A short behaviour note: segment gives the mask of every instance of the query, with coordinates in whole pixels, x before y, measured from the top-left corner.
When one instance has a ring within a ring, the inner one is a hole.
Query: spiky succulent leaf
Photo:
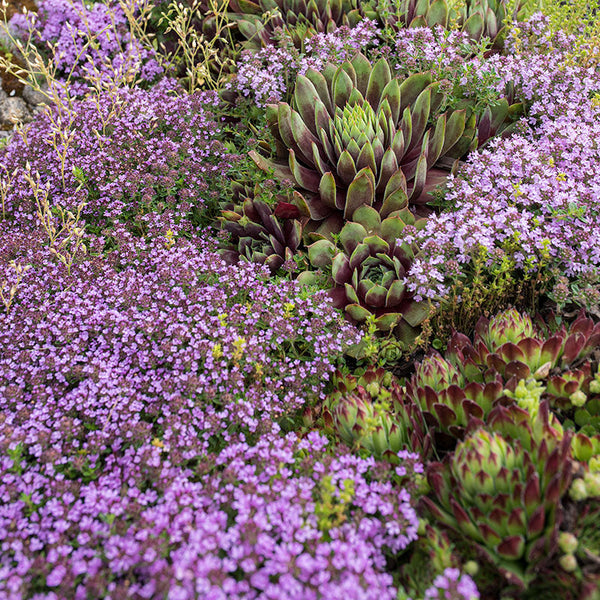
[[[284,31],[297,48],[303,49],[305,40],[318,33],[326,33],[342,25],[353,26],[362,18],[356,0],[312,0],[308,1],[284,0],[259,0],[255,2],[247,0],[230,0],[228,15],[230,22],[236,23],[241,34],[246,38],[245,47],[250,50],[257,50],[262,47],[276,43],[279,32]]]

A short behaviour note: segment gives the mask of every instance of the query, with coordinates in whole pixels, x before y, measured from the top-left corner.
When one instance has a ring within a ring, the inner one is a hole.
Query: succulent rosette
[[[483,147],[493,138],[499,135],[506,136],[512,133],[516,127],[518,119],[523,115],[526,106],[521,102],[514,102],[509,92],[508,97],[500,98],[492,105],[487,105],[480,114],[475,112],[475,104],[472,98],[460,99],[455,108],[466,110],[466,121],[465,130],[461,138],[447,154],[443,159],[438,162],[438,166],[454,167],[454,161],[465,157],[470,152]]]
[[[330,32],[343,25],[354,26],[361,18],[356,0],[257,0],[231,0],[229,6],[231,20],[236,23],[240,32],[246,40],[245,47],[253,51],[277,42],[278,36],[285,32],[297,48],[302,48],[304,41],[317,33]]]
[[[440,82],[434,82],[430,73],[415,74],[402,81],[393,77],[389,64],[382,57],[373,67],[362,54],[357,54],[353,60],[338,66],[327,64],[321,73],[311,69],[297,79],[292,107],[287,102],[268,106],[267,119],[277,144],[277,159],[273,161],[251,152],[257,165],[267,171],[272,169],[277,177],[293,181],[303,192],[305,200],[302,210],[311,217],[311,228],[326,236],[340,229],[344,221],[352,219],[356,209],[363,205],[372,206],[385,217],[411,203],[422,204],[429,201],[428,191],[445,180],[447,172],[433,168],[437,161],[449,152],[465,135],[465,109],[437,115],[446,95],[440,91]]]
[[[330,292],[336,307],[343,308],[352,320],[359,323],[372,316],[378,329],[385,331],[393,330],[399,340],[406,344],[412,342],[418,333],[418,328],[429,313],[429,305],[426,301],[417,302],[406,288],[404,280],[414,258],[414,250],[410,245],[402,241],[404,229],[409,225],[416,229],[422,226],[408,209],[403,209],[382,220],[379,213],[372,207],[362,206],[354,212],[354,220],[346,223],[339,234],[340,250],[327,240],[318,240],[309,247],[309,260],[314,267],[331,265],[334,286]]]
[[[475,420],[478,424],[482,425],[497,401],[504,396],[504,388],[499,376],[494,380],[483,383],[466,380],[463,374],[451,363],[438,354],[432,354],[416,365],[416,370],[406,386],[406,394],[421,408],[426,423],[433,429],[436,448],[441,451],[453,449],[457,439],[463,439],[468,426]]]
[[[504,575],[512,583],[524,588],[535,576],[536,570],[554,554],[562,515],[561,499],[568,489],[571,473],[570,442],[569,435],[559,439],[548,434],[537,442],[528,422],[513,420],[512,425],[517,437],[478,428],[457,445],[456,451],[441,462],[431,463],[426,473],[435,499],[423,498],[423,503],[429,513],[439,521],[475,543],[481,551]]]
[[[219,252],[227,262],[234,264],[241,258],[248,261],[267,265],[273,274],[288,261],[292,261],[298,250],[302,237],[302,225],[301,220],[292,217],[297,216],[297,210],[283,199],[277,199],[275,205],[271,205],[255,196],[253,192],[238,185],[236,192],[238,203],[230,203],[226,209],[222,210],[219,219],[222,229],[230,234],[229,239],[223,244]],[[291,207],[292,211],[287,210]]]
[[[429,455],[432,446],[429,434],[424,426],[419,408],[403,395],[402,389],[395,381],[391,381],[390,373],[381,368],[371,369],[358,379],[352,376],[343,377],[338,373],[334,379],[336,387],[326,398],[323,408],[323,419],[326,429],[336,435],[350,447],[364,449],[377,458],[397,462],[399,451],[406,450],[418,453],[424,458]]]

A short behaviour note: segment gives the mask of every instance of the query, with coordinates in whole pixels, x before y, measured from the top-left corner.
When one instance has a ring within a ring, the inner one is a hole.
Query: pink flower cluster
[[[11,183],[5,203],[6,213],[19,220],[29,220],[36,211],[30,184],[25,179],[27,161],[40,177],[42,187],[49,191],[49,203],[73,209],[82,201],[86,202],[84,217],[100,226],[120,218],[135,218],[148,212],[175,208],[183,217],[192,210],[200,211],[214,192],[214,183],[226,174],[233,158],[217,140],[219,128],[212,114],[217,101],[216,95],[208,92],[184,95],[173,80],[165,79],[149,90],[123,88],[116,94],[108,93],[75,102],[71,111],[54,109],[51,114],[43,114],[20,136],[14,135],[0,167],[0,180]]]
[[[26,597],[59,599],[111,598],[228,599],[279,598],[371,600],[393,600],[396,596],[391,575],[385,573],[386,553],[402,551],[415,538],[418,521],[407,492],[398,490],[389,482],[391,466],[354,456],[345,451],[328,452],[325,439],[315,433],[302,440],[291,434],[286,437],[265,435],[254,445],[234,439],[227,449],[215,454],[194,453],[194,458],[179,462],[156,440],[112,449],[95,473],[92,465],[83,476],[73,477],[59,453],[50,454],[31,465],[24,460],[22,446],[10,446],[5,450],[0,466],[0,595],[8,600]],[[89,459],[81,452],[81,463]],[[412,473],[414,464],[405,464]]]
[[[599,229],[600,171],[599,122],[600,108],[592,100],[594,91],[600,90],[600,74],[568,65],[564,49],[559,38],[548,48],[539,35],[533,49],[523,46],[519,55],[489,58],[487,68],[496,70],[502,77],[502,86],[513,80],[516,90],[530,105],[529,116],[522,121],[516,134],[510,138],[494,140],[486,150],[472,154],[456,178],[449,179],[446,201],[454,208],[430,218],[426,226],[415,238],[422,250],[409,274],[408,283],[417,296],[438,299],[446,295],[451,282],[463,277],[474,256],[484,250],[488,257],[488,267],[496,266],[507,260],[521,273],[544,272],[551,278],[553,273],[565,274],[570,280],[597,280],[600,272]],[[536,35],[546,21],[534,19],[528,26]],[[596,294],[578,300],[589,308],[599,300]],[[540,60],[540,43],[546,52]]]
[[[48,52],[53,65],[61,76],[80,80],[83,92],[86,86],[84,82],[92,77],[100,81],[115,82],[137,78],[150,82],[163,72],[152,51],[142,46],[131,34],[126,16],[118,2],[86,4],[80,0],[41,0],[38,4],[38,13],[14,14],[10,25],[23,38],[31,36],[42,52]]]
[[[320,33],[307,40],[303,54],[294,49],[269,46],[257,52],[244,54],[238,62],[236,79],[230,87],[246,97],[253,97],[256,104],[260,106],[286,99],[287,95],[291,94],[296,76],[305,73],[310,67],[319,71],[328,61],[338,65],[350,59],[359,51],[365,52],[366,47],[377,44],[377,27],[374,21],[362,20],[354,29],[343,26],[330,33]]]

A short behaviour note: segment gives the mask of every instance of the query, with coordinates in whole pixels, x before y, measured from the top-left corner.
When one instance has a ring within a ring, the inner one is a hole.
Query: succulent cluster
[[[333,286],[330,292],[336,307],[344,309],[352,320],[359,323],[373,316],[376,327],[383,331],[395,330],[399,340],[409,344],[416,336],[417,328],[429,313],[429,304],[415,302],[403,283],[414,255],[414,248],[402,241],[404,229],[408,226],[420,226],[408,209],[398,210],[382,220],[379,213],[372,207],[362,205],[354,213],[354,219],[346,223],[339,234],[340,249],[327,239],[318,240],[308,247],[309,259],[312,265],[319,267],[331,265]]]
[[[523,3],[519,1],[514,5],[512,15],[508,14],[507,2],[503,0],[465,0],[465,3],[457,3],[455,7],[449,10],[449,22],[454,22],[473,39],[478,40],[485,36],[491,40],[493,48],[498,49],[502,47],[506,33],[505,25],[508,17],[516,17]]]
[[[369,3],[364,11],[368,18],[376,19],[383,25],[397,30],[402,27],[431,27],[440,26],[446,28],[455,27],[468,34],[471,39],[478,41],[485,37],[491,40],[493,48],[501,50],[506,33],[505,24],[507,17],[507,8],[505,0],[467,0],[455,3],[451,6],[444,0],[402,0],[398,3],[386,2]],[[514,16],[518,13],[522,5],[518,2],[513,11]]]
[[[223,250],[231,261],[238,256],[268,264],[274,272],[300,249],[299,236],[308,246],[308,257],[312,268],[331,267],[332,298],[354,322],[361,323],[372,316],[381,331],[393,331],[405,346],[415,340],[429,311],[427,303],[416,301],[405,285],[418,248],[402,240],[425,226],[425,220],[415,218],[415,214],[428,211],[419,207],[431,201],[430,191],[446,180],[448,172],[464,154],[510,126],[517,108],[506,99],[486,108],[479,117],[465,98],[458,109],[443,113],[449,82],[434,80],[433,72],[416,73],[403,79],[394,77],[389,63],[383,56],[373,65],[363,54],[359,53],[339,66],[327,62],[320,71],[310,68],[297,78],[292,103],[267,104],[267,121],[275,142],[277,156],[273,161],[251,150],[250,155],[259,168],[285,182],[292,182],[298,190],[289,201],[276,200],[269,206],[253,200],[233,209],[230,205],[220,218],[224,228],[232,234],[231,244]],[[340,247],[331,242],[339,235]],[[312,279],[305,274],[304,283]]]
[[[469,431],[486,425],[498,417],[496,409],[503,406],[519,407],[532,418],[536,417],[543,402],[547,402],[553,411],[549,418],[552,425],[562,430],[559,419],[569,428],[577,428],[586,423],[587,429],[578,433],[576,443],[582,456],[591,456],[596,443],[594,425],[600,416],[595,408],[598,404],[598,381],[591,373],[591,361],[585,359],[598,344],[600,327],[582,314],[567,328],[563,325],[552,330],[542,322],[536,326],[529,316],[510,309],[489,320],[482,318],[477,325],[474,341],[459,332],[454,334],[444,355],[432,353],[416,365],[415,371],[403,388],[403,400],[418,407],[422,419],[430,430],[436,449],[441,452],[451,451],[458,440],[462,440]],[[368,265],[360,278],[360,245],[350,247],[350,258],[344,253],[337,254],[333,260],[334,277],[340,278],[339,272],[356,262],[356,285],[351,281],[333,289],[334,297],[344,293],[346,301],[354,294],[364,303],[379,291],[368,276]],[[404,312],[398,310],[393,326],[398,326],[398,339],[408,339],[409,322],[403,322],[425,308],[413,300],[413,305]],[[333,252],[330,242],[322,240],[312,245],[313,262],[317,253],[330,256]],[[352,232],[358,229],[357,223],[348,223],[340,236],[343,246],[349,246]],[[356,212],[363,222],[376,216],[376,211],[365,207]],[[361,304],[346,304],[346,311],[358,317]],[[391,317],[381,312],[380,328]],[[379,237],[370,237],[362,236],[374,245]]]
[[[545,386],[544,395],[555,409],[570,409],[583,406],[589,393],[597,389],[591,369],[592,362],[587,359],[600,343],[600,325],[582,313],[577,318],[568,328],[563,325],[553,328],[542,322],[535,326],[529,316],[520,314],[512,308],[490,320],[483,318],[477,324],[473,343],[465,335],[455,334],[449,342],[447,358],[461,369],[471,380],[484,381],[490,377],[490,372],[495,372],[501,376],[506,388],[514,392],[519,381],[532,378]]]
[[[496,402],[505,395],[501,379],[497,377],[485,382],[468,381],[462,373],[439,354],[431,354],[418,365],[415,373],[406,386],[407,395],[419,406],[427,425],[433,429],[437,448],[441,450],[453,449],[457,439],[462,439],[470,422],[474,419],[481,423],[485,421]]]
[[[368,372],[358,380],[336,376],[334,391],[325,399],[323,415],[327,428],[347,444],[389,460],[402,447],[420,453],[426,461],[433,452],[445,456],[441,462],[429,463],[427,474],[431,495],[422,499],[422,506],[435,521],[452,529],[458,537],[476,545],[480,554],[510,584],[524,590],[543,570],[559,558],[557,543],[575,459],[586,465],[596,465],[600,448],[600,436],[570,431],[568,418],[579,403],[593,410],[593,400],[587,400],[587,394],[594,394],[598,381],[590,372],[590,354],[597,346],[600,327],[581,314],[570,326],[552,326],[511,309],[492,318],[479,320],[473,340],[456,332],[444,356],[432,353],[416,365],[416,370],[403,387],[382,369]],[[571,498],[581,501],[600,490],[595,473],[590,472],[574,481]]]
[[[341,26],[354,26],[361,18],[357,0],[256,0],[232,0],[229,5],[230,17],[246,40],[245,47],[252,50],[275,44],[285,34],[297,48],[302,48],[305,41],[317,33],[330,32]]]
[[[241,258],[251,262],[265,264],[273,274],[286,263],[292,263],[300,245],[302,236],[302,222],[292,217],[285,218],[287,202],[283,199],[274,207],[259,197],[258,183],[255,190],[247,190],[242,186],[237,186],[234,191],[237,202],[229,204],[221,213],[219,220],[224,231],[230,234],[226,244],[219,252],[226,261],[233,264]]]
[[[594,413],[595,401],[587,398],[595,393],[597,381],[591,373],[592,353],[598,346],[600,327],[582,314],[569,326],[550,326],[542,321],[535,322],[514,310],[508,310],[489,320],[482,318],[477,325],[474,341],[456,332],[444,357],[430,357],[419,365],[406,390],[420,401],[428,422],[434,425],[436,446],[440,443],[439,431],[456,436],[460,440],[454,452],[447,455],[442,463],[430,464],[427,473],[434,496],[423,499],[424,505],[435,518],[476,543],[510,583],[524,589],[539,575],[541,569],[557,558],[557,536],[562,520],[565,497],[572,475],[571,461],[578,460],[590,465],[600,449],[600,439],[590,431],[573,433],[567,427],[578,427],[568,417],[576,413],[581,420],[584,406]],[[570,497],[579,499],[583,488],[597,486],[593,475],[575,481]],[[474,403],[463,397],[477,389],[480,395]],[[463,400],[449,402],[448,397]]]

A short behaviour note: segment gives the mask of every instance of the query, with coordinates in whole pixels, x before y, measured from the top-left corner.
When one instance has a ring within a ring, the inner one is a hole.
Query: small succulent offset
[[[239,203],[231,204],[223,210],[219,218],[222,228],[231,235],[219,252],[228,263],[235,263],[241,258],[253,262],[267,265],[273,274],[287,262],[293,261],[301,242],[302,234],[302,225],[301,221],[288,215],[285,208],[288,203],[280,199],[276,205],[272,206],[258,197],[258,188],[253,192],[238,186],[236,190]]]
[[[424,426],[420,412],[416,405],[404,397],[401,387],[392,378],[390,373],[382,368],[371,368],[358,378],[351,375],[343,376],[339,372],[334,375],[335,390],[325,399],[322,411],[323,420],[326,430],[335,434],[349,446],[364,449],[377,458],[393,462],[398,462],[398,452],[405,450],[418,453],[423,459],[428,456],[432,448],[430,437]]]
[[[561,499],[568,489],[571,475],[570,436],[554,436],[548,422],[540,422],[545,431],[540,436],[535,434],[529,422],[508,419],[509,425],[503,433],[479,429],[468,435],[444,461],[430,464],[427,475],[435,500],[426,497],[421,501],[431,515],[460,534],[475,542],[479,548],[506,578],[508,582],[522,588],[535,578],[537,569],[551,559],[557,548],[557,536],[562,517]],[[516,436],[508,435],[509,428]],[[507,412],[501,406],[499,413]]]
[[[560,558],[559,563],[562,569],[568,573],[572,573],[579,581],[570,581],[573,590],[580,585],[582,592],[588,592],[588,594],[583,593],[578,597],[594,599],[594,594],[600,587],[600,574],[598,567],[600,560],[600,531],[598,527],[598,520],[600,516],[600,501],[597,497],[593,499],[588,497],[585,503],[579,503],[576,510],[567,521],[568,530],[560,533],[558,541],[560,550],[564,553]]]
[[[269,45],[274,45],[284,33],[298,49],[302,48],[305,40],[318,33],[330,32],[341,26],[355,26],[361,18],[356,0],[258,0],[230,0],[229,18],[236,23],[240,32],[246,40],[245,47],[251,50],[258,50]]]
[[[341,250],[328,240],[318,240],[308,247],[310,263],[317,268],[331,265],[333,285],[330,293],[337,308],[344,308],[347,314],[353,321],[361,323],[374,316],[374,325],[381,331],[393,330],[399,340],[408,345],[418,336],[418,327],[429,314],[429,304],[425,302],[415,302],[411,293],[406,290],[404,279],[414,256],[414,248],[402,241],[404,229],[408,226],[418,228],[422,225],[407,208],[396,211],[383,220],[373,207],[361,206],[354,213],[354,220],[345,224],[339,235]]]
[[[396,30],[405,27],[432,27],[439,25],[445,28],[448,26],[449,9],[446,0],[423,1],[413,0],[379,0],[379,1],[365,3],[364,11],[368,18],[375,19],[384,26]]]
[[[372,206],[385,217],[409,204],[425,204],[431,199],[427,193],[444,180],[447,172],[434,168],[435,163],[465,137],[465,109],[436,115],[445,98],[442,82],[434,82],[430,73],[415,74],[402,81],[393,77],[388,63],[383,57],[373,65],[360,53],[337,68],[329,62],[320,73],[311,69],[297,79],[292,106],[282,102],[267,107],[267,120],[277,145],[277,161],[269,160],[251,151],[251,156],[260,168],[273,171],[278,178],[293,181],[305,194],[303,211],[310,215],[309,229],[325,237],[340,230],[344,220],[352,219],[355,210],[363,205]],[[469,133],[473,140],[475,128]]]

